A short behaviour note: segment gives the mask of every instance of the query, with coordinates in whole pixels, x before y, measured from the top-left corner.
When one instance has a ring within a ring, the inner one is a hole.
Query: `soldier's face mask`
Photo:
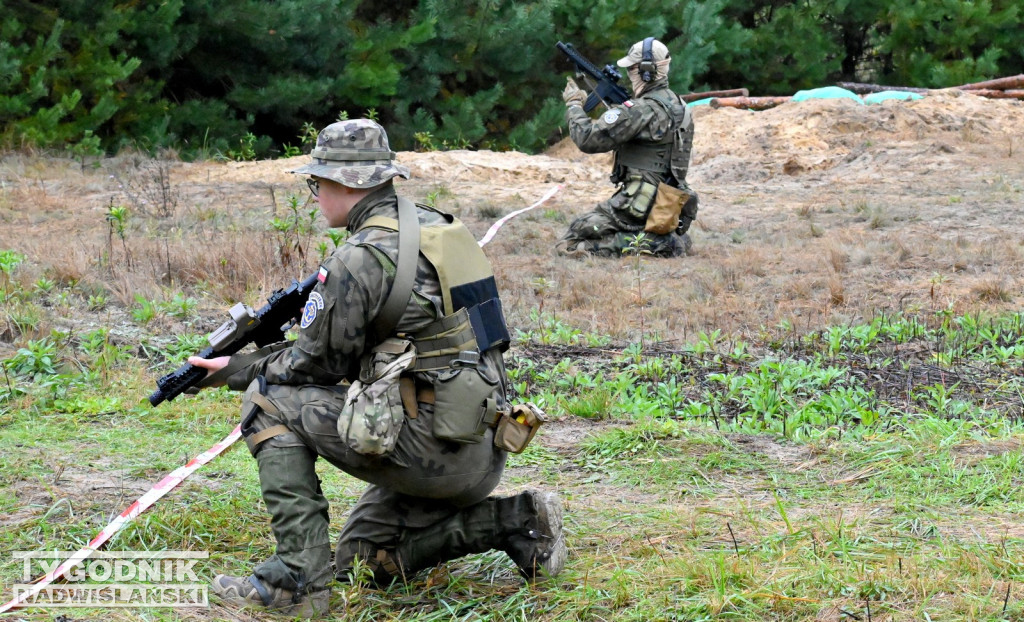
[[[633,92],[635,96],[639,96],[649,84],[643,81],[639,73],[639,65],[633,65],[627,69],[627,75],[630,81]]]

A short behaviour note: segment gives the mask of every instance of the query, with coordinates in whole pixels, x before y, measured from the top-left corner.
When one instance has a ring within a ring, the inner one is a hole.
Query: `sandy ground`
[[[565,139],[542,155],[480,151],[400,153],[398,159],[412,170],[412,180],[399,182],[400,191],[461,216],[479,238],[501,216],[532,204],[554,187],[556,195],[538,208],[508,221],[486,248],[502,285],[510,324],[529,328],[531,311],[540,310],[581,329],[635,340],[641,332],[668,340],[690,340],[699,330],[748,334],[786,324],[802,331],[868,318],[881,311],[1015,309],[1020,296],[1024,234],[1024,101],[986,99],[958,92],[941,92],[917,101],[866,106],[847,100],[818,100],[787,104],[761,112],[695,107],[696,137],[688,182],[700,194],[701,208],[692,232],[695,244],[691,256],[675,259],[563,259],[550,251],[570,220],[611,194],[610,154],[584,155]],[[111,204],[124,201],[125,158],[83,171],[74,163],[11,155],[0,168],[0,247],[25,253],[45,269],[48,260],[86,265],[113,242],[104,214]],[[171,164],[171,186],[178,197],[177,216],[194,224],[135,218],[132,244],[163,236],[194,250],[221,219],[248,213],[250,226],[267,230],[267,217],[288,193],[305,196],[301,178],[286,172],[307,160],[303,156],[284,161]],[[146,292],[162,274],[163,260],[140,261],[137,248],[135,266],[113,286],[124,300],[136,289]],[[202,252],[227,252],[215,246]],[[176,263],[172,245],[168,264]],[[61,248],[45,252],[57,240]]]
[[[410,186],[446,187],[457,210],[470,222],[481,206],[500,206],[502,213],[531,204],[557,183],[564,186],[549,203],[506,224],[489,249],[520,321],[524,309],[540,307],[581,328],[635,339],[641,327],[669,340],[692,338],[694,331],[753,332],[785,322],[803,331],[863,319],[882,311],[1015,309],[1020,296],[1024,222],[1020,216],[1024,189],[1024,103],[949,92],[916,101],[864,106],[848,100],[823,100],[788,104],[762,112],[696,107],[696,142],[688,182],[702,197],[692,257],[644,260],[638,269],[635,259],[573,261],[554,257],[549,250],[569,220],[611,194],[609,154],[586,156],[566,139],[542,156],[488,153],[402,154],[416,175]]]

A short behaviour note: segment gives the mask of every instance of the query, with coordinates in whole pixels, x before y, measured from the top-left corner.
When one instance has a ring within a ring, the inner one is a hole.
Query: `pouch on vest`
[[[679,219],[683,206],[689,198],[689,194],[683,190],[660,182],[657,187],[657,192],[653,205],[647,218],[644,231],[655,234],[663,235],[675,230],[679,224]]]
[[[538,407],[531,403],[513,406],[510,414],[502,414],[497,426],[494,437],[494,445],[500,449],[513,453],[520,453],[527,447],[539,428],[547,419],[544,413]]]
[[[642,220],[646,218],[650,207],[655,198],[658,187],[654,184],[646,182],[638,177],[632,177],[624,183],[622,190],[623,195],[628,196],[628,201],[624,207],[632,217],[638,220]]]
[[[487,428],[494,423],[496,415],[496,403],[495,396],[498,390],[498,384],[489,380],[483,376],[475,365],[451,368],[439,373],[434,384],[435,400],[434,406],[433,435],[439,439],[466,444],[479,443]]]
[[[380,456],[389,454],[394,448],[405,421],[406,414],[400,391],[400,375],[415,364],[416,351],[411,341],[397,338],[390,338],[383,341],[362,358],[359,379],[353,382],[347,393],[346,400],[337,422],[338,434],[352,450],[360,454]]]

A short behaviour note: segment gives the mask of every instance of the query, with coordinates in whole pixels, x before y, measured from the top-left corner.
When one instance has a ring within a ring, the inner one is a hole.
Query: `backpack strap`
[[[395,278],[382,310],[374,322],[375,331],[379,341],[391,336],[408,304],[412,291],[420,245],[420,226],[415,204],[406,198],[398,196],[398,253]]]

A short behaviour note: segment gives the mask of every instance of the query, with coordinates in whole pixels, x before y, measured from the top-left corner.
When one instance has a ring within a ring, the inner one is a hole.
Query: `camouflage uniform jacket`
[[[316,286],[310,296],[318,308],[317,314],[300,329],[297,340],[290,347],[273,353],[230,376],[227,383],[231,389],[244,390],[256,376],[263,375],[269,384],[302,385],[332,385],[358,377],[360,357],[375,345],[372,323],[383,307],[394,278],[398,244],[398,233],[375,228],[358,229],[371,216],[397,217],[397,198],[393,186],[387,185],[362,199],[350,212],[348,230],[357,232],[322,262],[327,277]],[[442,291],[435,270],[421,254],[418,259],[413,293],[395,331],[413,333],[443,314]],[[420,208],[417,212],[422,226],[441,221],[444,217],[438,212]]]
[[[638,97],[626,103],[614,106],[596,119],[592,119],[578,105],[566,108],[566,116],[570,137],[580,150],[586,153],[599,153],[617,150],[628,143],[669,144],[673,142],[673,116],[667,106],[668,101],[678,101],[678,96],[668,88],[667,77],[654,82]],[[617,184],[623,182],[632,174],[638,174],[649,183],[664,181],[663,175],[648,171],[633,170],[617,164],[611,175],[611,181]]]

